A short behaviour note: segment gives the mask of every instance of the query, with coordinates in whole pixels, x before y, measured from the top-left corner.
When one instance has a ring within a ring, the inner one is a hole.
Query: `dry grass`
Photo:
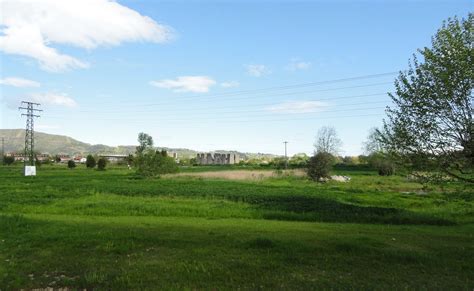
[[[232,171],[214,171],[191,173],[182,173],[165,175],[164,177],[170,178],[181,177],[194,177],[208,179],[217,179],[240,180],[260,180],[285,176],[304,176],[305,174],[303,170],[287,170],[279,172],[270,170],[254,170],[250,171],[246,170],[234,170]]]

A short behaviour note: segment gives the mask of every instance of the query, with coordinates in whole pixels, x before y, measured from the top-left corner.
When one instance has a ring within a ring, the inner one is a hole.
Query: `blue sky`
[[[391,102],[385,93],[393,90],[394,72],[407,68],[408,60],[416,50],[430,44],[430,39],[446,18],[454,16],[465,17],[472,8],[472,1],[151,1],[79,1],[73,8],[51,0],[35,1],[35,5],[22,5],[21,1],[1,0],[3,15],[0,23],[1,107],[0,128],[23,128],[25,123],[16,108],[20,100],[33,100],[42,103],[42,117],[36,121],[36,131],[67,135],[85,142],[113,145],[135,144],[138,132],[150,133],[158,146],[190,148],[205,151],[220,149],[283,154],[283,141],[288,141],[289,155],[301,152],[312,153],[315,135],[321,126],[334,126],[343,142],[342,155],[356,155],[362,153],[362,144],[370,128],[381,125],[385,108]],[[372,77],[341,81],[362,76]]]

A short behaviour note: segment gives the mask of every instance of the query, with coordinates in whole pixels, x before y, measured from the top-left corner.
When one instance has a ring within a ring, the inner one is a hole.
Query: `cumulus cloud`
[[[319,112],[324,110],[328,105],[327,103],[319,101],[292,101],[288,102],[285,102],[265,108],[269,111],[277,113],[306,113]]]
[[[166,79],[155,81],[150,81],[150,85],[161,88],[171,89],[175,92],[188,92],[205,93],[209,91],[210,87],[215,85],[216,81],[210,77],[204,76],[181,76],[174,79]]]
[[[46,93],[38,93],[30,94],[28,98],[34,102],[40,103],[43,105],[51,105],[58,106],[71,107],[75,107],[77,106],[77,102],[66,94],[64,93],[54,93],[50,92]]]
[[[232,88],[240,86],[240,83],[237,81],[227,81],[229,82],[224,82],[220,83],[220,86],[224,88]]]
[[[30,80],[16,77],[6,77],[8,78],[0,79],[0,84],[9,86],[20,87],[40,87],[40,83],[35,81]]]
[[[116,46],[124,42],[147,41],[158,43],[165,42],[171,39],[173,35],[171,27],[159,24],[152,19],[141,14],[114,1],[106,0],[72,0],[68,1],[46,0],[0,0],[0,4],[2,8],[2,16],[0,20],[0,50],[8,54],[14,54],[29,57],[35,59],[43,70],[55,72],[78,68],[87,68],[89,64],[74,57],[60,52],[51,45],[56,44],[69,45],[90,50],[100,46]]]
[[[16,109],[21,103],[21,101],[29,101],[39,103],[42,105],[58,106],[69,107],[76,107],[77,103],[75,100],[64,93],[48,92],[44,93],[34,93],[28,94],[24,96],[18,96],[14,97],[12,96],[4,97],[2,101],[6,104],[8,108],[12,109]]]
[[[245,65],[245,67],[247,71],[248,74],[254,77],[259,77],[270,74],[271,72],[265,65],[261,64],[248,64],[250,65]]]
[[[304,61],[298,58],[292,58],[287,66],[287,69],[291,71],[306,70],[310,68],[312,64],[311,63],[311,62]]]

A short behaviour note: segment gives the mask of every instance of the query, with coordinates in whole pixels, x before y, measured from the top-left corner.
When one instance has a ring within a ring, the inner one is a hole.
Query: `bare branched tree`
[[[329,126],[325,126],[320,128],[317,135],[316,140],[314,145],[316,153],[329,153],[335,156],[339,154],[342,145],[342,141],[338,137],[335,128]]]

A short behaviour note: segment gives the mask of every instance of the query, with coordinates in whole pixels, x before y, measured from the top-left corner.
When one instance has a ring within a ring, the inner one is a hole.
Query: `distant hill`
[[[95,145],[79,141],[67,136],[49,134],[35,131],[35,151],[52,155],[59,154],[67,154],[71,155],[80,154],[130,154],[135,152],[135,145],[121,146],[113,147],[99,144]],[[0,129],[0,137],[5,138],[5,152],[22,152],[24,148],[24,143],[25,129]],[[198,152],[190,149],[174,148],[163,148],[159,147],[159,149],[163,149],[170,151],[177,152],[179,157],[195,157]],[[258,157],[274,157],[276,155],[256,153],[242,153],[234,151],[228,151],[224,150],[218,152],[229,153],[237,153],[244,159],[249,157],[253,158]]]

